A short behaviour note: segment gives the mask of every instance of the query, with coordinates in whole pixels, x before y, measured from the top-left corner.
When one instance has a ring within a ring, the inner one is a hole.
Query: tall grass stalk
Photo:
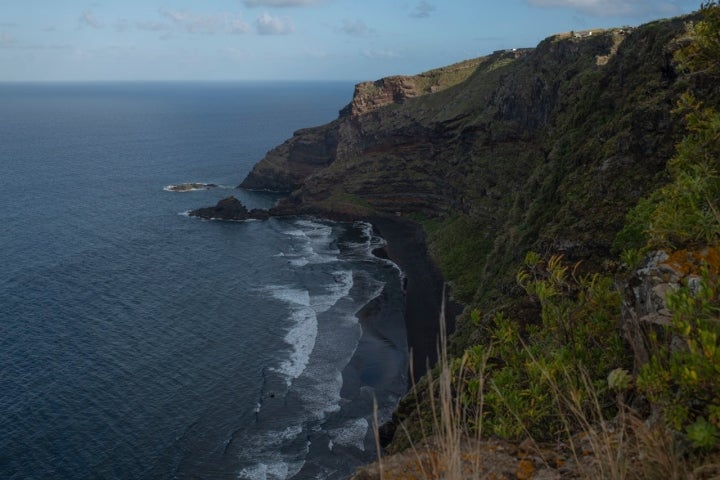
[[[467,446],[470,440],[480,441],[482,434],[482,414],[484,402],[484,385],[485,373],[489,352],[483,356],[481,364],[473,369],[473,374],[468,367],[468,360],[466,356],[454,363],[448,352],[448,338],[445,312],[446,308],[446,293],[444,289],[439,320],[440,325],[438,343],[438,363],[434,369],[428,368],[427,379],[427,390],[432,418],[432,425],[426,425],[420,408],[420,402],[416,402],[416,412],[423,436],[422,442],[427,448],[422,448],[414,442],[409,432],[404,424],[399,425],[410,443],[418,468],[425,479],[443,478],[449,480],[465,478],[470,474],[481,471],[480,455],[462,455],[469,452]],[[477,408],[467,409],[458,393],[463,388],[462,384],[469,374],[475,375],[480,385],[475,401]],[[413,382],[413,391],[418,392],[417,385]],[[472,417],[468,417],[469,410],[473,412]],[[428,447],[434,453],[429,455]],[[470,425],[474,426],[471,433]]]

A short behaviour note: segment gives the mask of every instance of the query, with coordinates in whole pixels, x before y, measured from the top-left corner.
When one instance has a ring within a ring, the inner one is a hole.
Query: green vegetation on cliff
[[[624,296],[623,288],[642,301],[643,276],[635,272],[637,265],[625,265],[626,271],[619,271],[611,256],[591,274],[581,274],[580,263],[567,263],[556,250],[544,255],[529,252],[515,279],[525,295],[504,295],[504,305],[479,300],[456,339],[456,352],[465,351],[450,367],[456,379],[453,387],[468,420],[467,432],[520,440],[528,436],[536,441],[574,441],[572,436],[596,427],[595,423],[618,422],[636,439],[645,435],[628,418],[670,429],[674,453],[703,463],[703,455],[720,451],[720,207],[720,90],[708,88],[707,76],[717,78],[720,55],[720,6],[712,2],[703,5],[701,22],[688,24],[688,36],[674,56],[686,91],[678,100],[673,120],[684,125],[684,134],[661,176],[669,181],[640,198],[615,242],[617,248],[627,248],[622,257],[638,259],[657,248],[673,249],[656,268],[647,262],[645,269],[668,279],[649,284],[662,306],[639,318]],[[408,417],[414,426],[433,424],[420,421],[428,407],[428,396],[437,395],[433,387],[424,383],[399,409],[399,418]],[[434,434],[406,428],[416,438]],[[629,456],[631,448],[605,445]],[[453,277],[461,285],[466,279],[459,273]],[[481,307],[493,307],[487,315],[480,315]],[[661,446],[650,442],[643,453]],[[659,477],[671,473],[660,465]],[[459,240],[458,252],[464,251],[465,240]],[[536,309],[520,306],[529,301]],[[406,444],[401,438],[395,448]]]

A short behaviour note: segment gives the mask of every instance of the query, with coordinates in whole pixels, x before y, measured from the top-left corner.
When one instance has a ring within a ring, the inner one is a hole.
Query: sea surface
[[[308,217],[241,222],[202,221],[183,213],[233,194],[251,207],[271,207],[277,196],[234,189],[264,153],[292,135],[294,130],[331,121],[350,99],[353,88],[349,83],[301,83],[107,84],[0,84],[0,478],[7,479],[226,479],[342,478],[374,457],[373,402],[377,401],[380,421],[386,420],[407,385],[407,349],[399,269],[370,253],[384,242],[365,224],[334,223]],[[180,193],[165,188],[183,182],[212,182],[218,188]]]

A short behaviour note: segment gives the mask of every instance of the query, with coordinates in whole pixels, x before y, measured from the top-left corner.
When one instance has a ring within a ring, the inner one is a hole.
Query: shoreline
[[[420,224],[402,217],[385,215],[366,215],[309,208],[304,208],[294,205],[281,208],[273,207],[266,211],[254,210],[248,213],[243,204],[231,196],[219,201],[216,206],[194,211],[210,211],[215,212],[227,203],[244,212],[241,218],[236,218],[231,211],[227,216],[220,214],[218,220],[246,220],[257,212],[262,212],[258,219],[266,219],[270,217],[300,217],[305,216],[337,222],[351,222],[360,221],[369,223],[375,233],[386,241],[386,245],[370,252],[375,256],[389,259],[399,267],[403,275],[403,289],[405,305],[404,319],[407,333],[407,344],[410,351],[410,376],[412,381],[417,382],[437,360],[440,329],[440,313],[442,306],[445,281],[438,267],[430,256],[427,247],[424,230]],[[450,300],[446,291],[445,317],[448,336],[454,331],[455,317],[462,312],[463,306]]]
[[[431,369],[438,359],[438,343],[440,331],[440,321],[439,317],[442,306],[442,299],[445,282],[439,269],[428,253],[423,227],[417,223],[406,219],[389,217],[374,216],[364,219],[372,225],[375,232],[388,243],[383,247],[372,253],[378,256],[384,255],[398,265],[404,275],[403,284],[405,307],[404,319],[407,333],[407,343],[410,350],[410,364],[411,381],[416,382],[427,372],[429,363]],[[455,325],[454,317],[462,311],[462,306],[453,302],[447,302],[446,307],[447,333],[453,333]]]

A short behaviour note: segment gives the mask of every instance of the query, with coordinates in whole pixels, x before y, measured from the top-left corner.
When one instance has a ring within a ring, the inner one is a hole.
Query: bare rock
[[[190,211],[188,215],[206,219],[221,220],[242,221],[250,219],[255,219],[264,220],[270,217],[268,211],[257,209],[249,210],[237,199],[233,195],[221,200],[213,207],[202,208]]]

